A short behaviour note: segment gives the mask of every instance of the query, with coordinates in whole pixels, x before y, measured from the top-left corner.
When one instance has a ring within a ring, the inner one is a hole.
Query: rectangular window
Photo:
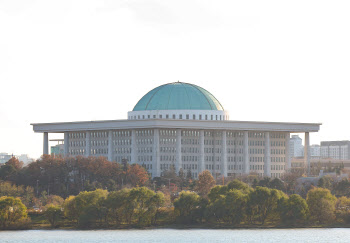
[[[189,115],[187,113],[186,115],[186,119],[189,119]]]
[[[179,119],[182,119],[182,114],[180,114],[179,117]]]
[[[199,120],[202,120],[202,115],[199,115]]]
[[[174,113],[173,115],[173,119],[176,119],[176,115]]]

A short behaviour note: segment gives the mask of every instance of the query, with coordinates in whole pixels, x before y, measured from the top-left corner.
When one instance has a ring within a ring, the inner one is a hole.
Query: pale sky
[[[314,1],[300,0],[286,1],[278,0],[274,1],[166,0],[112,0],[98,1],[0,0],[0,152],[19,154],[26,153],[35,158],[42,154],[42,133],[35,134],[29,123],[119,119],[127,119],[127,114],[142,96],[155,87],[165,83],[179,81],[193,83],[210,91],[230,113],[230,120],[300,122],[323,122],[319,134],[311,134],[311,143],[327,140],[350,140],[349,116],[350,46],[350,1]],[[61,135],[50,134],[48,138],[59,138]]]

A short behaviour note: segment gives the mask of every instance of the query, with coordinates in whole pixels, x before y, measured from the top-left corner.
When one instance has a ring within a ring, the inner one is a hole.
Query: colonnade
[[[154,129],[153,148],[153,177],[160,176],[160,156],[159,133],[159,129]],[[270,177],[271,175],[271,165],[270,132],[265,132],[264,175]],[[243,174],[250,174],[249,145],[249,132],[244,130],[243,149]],[[226,177],[228,172],[227,163],[227,136],[226,131],[222,131],[221,154],[221,174]],[[199,142],[200,146],[199,151],[198,173],[205,170],[204,130],[199,130]],[[175,168],[177,172],[182,168],[181,135],[181,129],[176,129],[176,161]],[[310,170],[310,149],[309,132],[305,132],[305,149],[304,153],[305,163],[309,174]],[[131,162],[136,162],[136,157],[137,146],[136,141],[136,131],[132,129],[131,138]],[[285,142],[286,166],[287,171],[291,169],[291,163],[289,153],[289,140],[290,134],[287,133]],[[112,131],[108,131],[108,160],[113,162],[113,142]],[[89,156],[91,152],[91,131],[86,131],[85,141],[86,140],[85,156]],[[43,154],[49,154],[49,147],[48,132],[43,132]],[[69,155],[69,133],[64,131],[64,154],[65,156]]]

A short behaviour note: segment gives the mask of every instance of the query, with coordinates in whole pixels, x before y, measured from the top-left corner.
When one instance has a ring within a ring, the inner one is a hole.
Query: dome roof
[[[192,84],[179,82],[173,82],[175,83],[170,83],[159,86],[150,91],[140,99],[132,111],[155,110],[224,110],[220,103],[211,93],[204,89],[198,86]]]

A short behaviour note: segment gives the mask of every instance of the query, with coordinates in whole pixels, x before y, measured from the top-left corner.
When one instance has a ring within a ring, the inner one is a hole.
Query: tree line
[[[251,187],[250,185],[236,179],[224,185],[216,185],[215,180],[209,171],[205,171],[200,174],[193,191],[185,190],[174,196],[166,190],[156,192],[150,188],[144,187],[124,188],[119,190],[109,191],[105,189],[98,189],[91,191],[82,191],[77,195],[68,197],[64,200],[52,199],[44,208],[43,215],[52,227],[60,227],[68,224],[78,228],[105,228],[138,227],[179,224],[184,225],[198,225],[230,227],[285,226],[310,226],[319,225],[324,226],[332,224],[350,224],[350,198],[342,196],[338,198],[331,194],[329,189],[314,187],[308,191],[306,199],[296,194],[288,195],[282,191],[261,186]],[[19,198],[4,195],[0,200],[0,228],[7,228],[28,223],[28,217],[26,208]]]

